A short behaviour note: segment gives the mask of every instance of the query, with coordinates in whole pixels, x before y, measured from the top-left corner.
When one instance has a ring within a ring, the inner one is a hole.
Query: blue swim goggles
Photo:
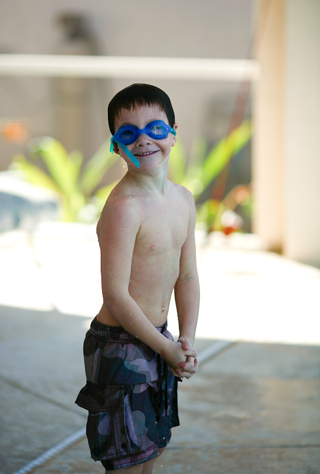
[[[127,149],[126,145],[134,143],[141,134],[147,134],[150,138],[154,139],[159,140],[163,139],[167,137],[169,133],[173,133],[173,135],[176,135],[176,131],[170,126],[164,122],[160,120],[156,120],[149,123],[145,128],[141,129],[133,125],[129,124],[121,126],[111,139],[110,151],[113,153],[114,143],[117,143],[124,152],[131,160],[135,164],[138,169],[139,167],[139,162],[135,156]]]

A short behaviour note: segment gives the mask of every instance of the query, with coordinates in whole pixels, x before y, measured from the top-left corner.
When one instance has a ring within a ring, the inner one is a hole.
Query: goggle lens
[[[159,137],[164,138],[166,138],[168,135],[170,131],[170,128],[168,131],[168,126],[163,122],[161,123],[153,124],[152,127],[149,128],[149,135],[152,136],[159,138]]]
[[[134,133],[134,131],[125,127],[121,127],[118,131],[117,133],[118,137],[119,140],[124,143],[127,144],[133,143],[135,140],[136,133]]]

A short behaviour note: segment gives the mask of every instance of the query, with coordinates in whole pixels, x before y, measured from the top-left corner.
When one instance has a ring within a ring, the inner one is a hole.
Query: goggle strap
[[[113,153],[114,151],[114,139],[112,136],[110,146],[110,152]]]
[[[124,152],[127,156],[139,170],[139,162],[137,158],[130,152],[126,146],[119,141],[115,140],[112,136],[110,150],[113,154],[114,143],[115,141],[118,145]]]

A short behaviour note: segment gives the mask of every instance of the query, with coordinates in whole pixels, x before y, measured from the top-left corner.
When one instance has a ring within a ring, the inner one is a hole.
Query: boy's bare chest
[[[136,251],[145,255],[150,255],[164,254],[175,249],[179,251],[185,242],[187,235],[189,220],[189,211],[186,205],[176,203],[169,205],[156,205],[143,209],[140,229],[136,241]]]

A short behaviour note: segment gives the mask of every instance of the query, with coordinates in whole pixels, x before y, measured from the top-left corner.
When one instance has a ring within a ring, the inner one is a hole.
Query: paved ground
[[[202,301],[197,344],[200,354],[218,345],[221,340],[227,341],[225,348],[203,362],[196,377],[181,384],[179,391],[181,427],[175,429],[171,445],[159,460],[155,473],[233,473],[237,474],[260,473],[320,473],[320,334],[317,323],[320,315],[320,271],[257,249],[248,238],[240,242],[229,240],[228,245],[199,243],[199,269],[202,291]],[[32,236],[22,233],[0,235],[0,394],[0,472],[4,474],[22,473],[24,466],[83,428],[85,423],[85,412],[74,404],[75,397],[84,380],[81,351],[84,333],[100,305],[99,254],[92,228],[73,228],[42,228]],[[81,438],[28,473],[103,473],[101,466],[90,459],[85,438]],[[176,332],[175,314],[172,308],[169,324],[172,331]]]

